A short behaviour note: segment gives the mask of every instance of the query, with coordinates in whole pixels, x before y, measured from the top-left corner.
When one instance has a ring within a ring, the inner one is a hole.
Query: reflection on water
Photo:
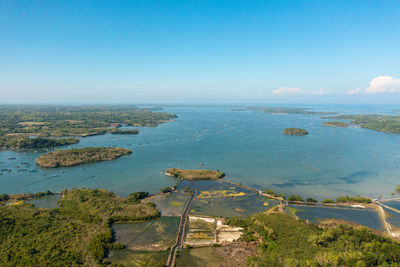
[[[311,206],[297,205],[287,205],[286,211],[290,213],[294,210],[295,211],[295,215],[301,219],[306,220],[313,222],[317,222],[321,219],[328,219],[332,218],[349,221],[375,229],[382,231],[385,230],[381,220],[377,212],[373,209],[367,209],[363,210],[351,208],[340,208],[316,206],[310,205]]]

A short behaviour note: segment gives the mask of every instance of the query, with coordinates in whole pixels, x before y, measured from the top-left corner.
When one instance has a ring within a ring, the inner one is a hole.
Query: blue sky
[[[34,1],[1,0],[0,8],[0,102],[257,102],[291,102],[396,103],[400,98],[400,1],[283,1],[112,1]]]

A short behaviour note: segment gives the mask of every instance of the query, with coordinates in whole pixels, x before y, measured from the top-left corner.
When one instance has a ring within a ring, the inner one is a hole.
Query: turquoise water
[[[59,191],[65,188],[82,187],[96,187],[109,189],[123,196],[135,191],[144,191],[156,192],[163,187],[175,184],[176,178],[165,176],[163,172],[169,167],[190,168],[200,168],[200,164],[204,164],[204,169],[218,169],[226,173],[230,180],[261,188],[268,187],[287,195],[294,194],[320,199],[327,198],[334,198],[339,195],[354,195],[358,194],[376,197],[380,194],[388,198],[398,183],[400,160],[400,135],[388,134],[354,127],[344,128],[322,127],[323,119],[318,115],[284,115],[231,111],[231,107],[166,107],[164,111],[177,113],[178,117],[175,122],[162,124],[155,128],[140,128],[141,132],[134,136],[105,135],[83,138],[80,143],[68,147],[105,146],[120,146],[133,149],[133,153],[114,161],[96,163],[76,167],[47,170],[37,168],[34,161],[39,155],[48,151],[26,152],[0,151],[0,170],[8,168],[12,171],[0,171],[1,193],[37,192],[46,190]],[[348,113],[381,112],[387,113],[395,107],[327,107],[317,107],[318,110]],[[311,133],[306,136],[286,136],[281,133],[285,127],[297,127],[306,129]]]
[[[296,209],[296,216],[301,219],[316,222],[320,219],[328,219],[332,218],[344,220],[366,226],[375,229],[382,231],[386,231],[384,227],[377,212],[372,209],[366,209],[364,210],[348,208],[333,208],[317,206],[290,205],[289,205],[287,207]]]

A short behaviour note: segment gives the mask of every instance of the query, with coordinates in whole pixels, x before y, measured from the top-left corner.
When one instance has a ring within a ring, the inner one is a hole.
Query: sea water
[[[123,196],[136,191],[158,192],[160,188],[176,184],[176,178],[165,176],[164,171],[169,167],[219,170],[225,172],[228,179],[262,189],[270,188],[288,195],[293,194],[320,199],[327,198],[334,198],[340,195],[362,195],[376,197],[381,194],[385,197],[389,198],[400,178],[400,135],[384,133],[357,127],[339,128],[322,126],[323,120],[320,115],[294,114],[268,114],[249,111],[232,111],[232,107],[224,106],[190,106],[175,107],[164,107],[164,111],[176,113],[179,117],[173,122],[165,123],[153,128],[139,127],[141,133],[130,136],[109,134],[82,138],[80,143],[61,148],[62,149],[95,146],[119,146],[132,149],[134,153],[112,161],[94,163],[68,168],[44,169],[35,166],[35,159],[42,154],[52,150],[22,151],[0,151],[0,169],[10,169],[11,171],[2,171],[0,177],[0,193],[8,193],[37,192],[46,190],[59,191],[65,188],[81,187],[94,188],[105,188]],[[390,113],[395,107],[384,107],[315,106],[314,110],[345,113]],[[288,127],[295,127],[307,129],[310,134],[306,136],[288,136],[282,134],[282,130]]]

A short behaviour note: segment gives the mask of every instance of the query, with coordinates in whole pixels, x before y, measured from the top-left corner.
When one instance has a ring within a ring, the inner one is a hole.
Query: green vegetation
[[[131,202],[129,203],[140,203],[140,199],[141,200],[149,196],[149,193],[147,192],[143,192],[144,191],[140,192],[136,192],[129,195],[128,200],[129,201]]]
[[[315,199],[313,198],[308,198],[307,197],[306,202],[312,202],[314,203],[319,202]]]
[[[62,150],[59,150],[42,155],[36,159],[36,162],[39,166],[47,168],[64,167],[69,167],[89,163],[112,160],[117,158],[131,153],[132,151],[128,149],[117,147],[87,147],[88,148]]]
[[[165,187],[159,190],[163,193],[167,193],[172,191],[171,187]]]
[[[75,189],[62,191],[63,198],[59,200],[60,207],[56,209],[41,209],[35,208],[30,204],[24,204],[16,206],[0,206],[0,266],[76,266],[80,265],[93,266],[102,263],[108,249],[115,248],[122,248],[123,244],[113,244],[112,232],[110,227],[113,222],[143,220],[159,216],[158,210],[151,203],[142,203],[132,204],[126,199],[116,197],[112,192],[98,189]]]
[[[274,191],[274,190],[268,188],[264,190],[265,193],[275,197],[281,197],[283,200],[285,197],[283,193],[279,193],[279,194]]]
[[[349,124],[345,122],[341,121],[327,121],[323,123],[324,126],[337,127],[349,127]]]
[[[400,134],[400,116],[396,115],[381,115],[371,114],[369,115],[341,115],[333,117],[330,117],[330,119],[341,119],[350,120],[350,124],[356,124],[360,125],[360,127],[364,128],[383,132]]]
[[[30,105],[2,105],[0,108],[0,136],[8,134],[16,134],[41,137],[53,136],[57,137],[66,136],[87,136],[112,132],[114,127],[118,127],[123,124],[130,126],[143,126],[154,127],[161,123],[177,118],[175,114],[156,112],[152,109],[141,109],[128,105],[108,105],[104,106],[94,105],[70,106],[52,106]]]
[[[0,201],[6,201],[10,199],[10,196],[8,194],[4,194],[4,193],[0,195]]]
[[[289,201],[293,201],[302,202],[303,200],[303,198],[297,195],[292,195],[290,196],[289,196],[287,200]]]
[[[256,112],[268,113],[273,114],[301,114],[318,115],[322,115],[333,114],[335,113],[326,112],[310,111],[310,109],[309,108],[305,108],[285,107],[278,107],[258,106],[254,106],[250,107],[238,107],[231,110],[236,111],[243,111],[250,110]]]
[[[282,133],[288,135],[300,135],[298,136],[304,135],[308,135],[309,133],[305,129],[295,128],[287,128],[285,129],[284,129]]]
[[[372,234],[368,228],[364,227],[354,227],[347,225],[341,225],[334,227],[329,227],[321,228],[313,224],[309,224],[303,221],[299,221],[286,214],[269,214],[261,213],[247,217],[246,219],[235,218],[227,219],[227,223],[245,228],[242,240],[247,241],[259,241],[257,256],[248,258],[247,262],[248,266],[398,266],[400,262],[400,245],[396,242],[384,237]]]
[[[353,203],[362,203],[367,204],[371,203],[371,199],[367,197],[355,196],[357,197],[345,196],[340,196],[337,198],[337,202],[340,203],[340,202],[344,203],[348,202]]]
[[[400,193],[400,185],[397,185],[396,187],[396,191],[399,195]]]
[[[186,170],[175,168],[169,168],[165,173],[166,175],[175,177],[187,180],[217,180],[223,178],[225,175],[225,173],[217,171],[203,170]]]
[[[139,132],[139,130],[135,129],[124,130],[118,129],[114,129],[110,132],[113,134],[129,135],[138,134]]]
[[[336,202],[332,199],[326,199],[322,200],[322,203],[332,203]]]
[[[30,138],[26,136],[16,135],[8,135],[6,136],[0,136],[0,149],[11,149],[15,150],[26,149],[35,149],[55,147],[66,146],[66,145],[75,144],[79,142],[79,138],[62,138],[58,139],[54,138]]]

